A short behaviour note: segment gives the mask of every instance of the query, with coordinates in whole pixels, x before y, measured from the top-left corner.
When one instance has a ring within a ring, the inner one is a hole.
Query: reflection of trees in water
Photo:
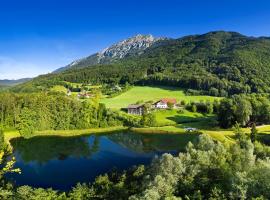
[[[79,157],[89,158],[95,153],[99,151],[100,145],[100,141],[101,137],[93,135],[86,137],[37,137],[29,139],[18,138],[11,141],[11,143],[16,151],[24,162],[28,162],[35,161],[40,163],[44,163],[48,161],[53,159],[64,160],[70,157],[74,157],[81,158]],[[156,152],[158,151],[162,152],[177,151],[184,151],[187,144],[190,141],[194,142],[194,141],[198,136],[194,134],[174,134],[176,135],[168,134],[140,134],[129,132],[120,133],[108,134],[107,138],[116,143],[135,152],[142,153]]]
[[[92,155],[93,154],[99,151],[99,146],[100,148],[99,144],[100,146],[100,137],[98,136],[92,136],[94,139],[93,143],[89,148],[89,153],[87,157],[90,158]]]
[[[93,142],[91,145],[88,141],[89,137],[37,137],[29,139],[18,138],[11,141],[12,146],[13,146],[17,153],[19,153],[23,161],[26,162],[36,161],[40,163],[43,163],[53,159],[65,160],[69,157],[85,157],[89,158],[91,155],[99,150],[99,137],[93,136]]]
[[[139,153],[145,152],[166,151],[184,151],[187,144],[190,141],[194,142],[198,136],[199,135],[191,134],[141,134],[129,132],[125,132],[127,133],[121,133],[108,135],[107,137],[116,143],[120,144],[120,145]]]
[[[267,145],[270,146],[270,135],[266,133],[267,134],[264,133],[259,134],[257,135],[257,139],[262,143]]]

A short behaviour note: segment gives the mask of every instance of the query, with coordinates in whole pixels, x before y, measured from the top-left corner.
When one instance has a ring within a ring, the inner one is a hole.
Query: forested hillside
[[[106,109],[105,105],[99,103],[97,98],[92,99],[92,101],[87,101],[81,102],[76,99],[68,98],[64,96],[57,94],[36,93],[26,94],[2,93],[0,96],[0,129],[4,128],[15,128],[20,131],[20,134],[24,137],[30,137],[36,130],[63,130],[82,129],[119,126],[123,124],[125,120],[118,115],[118,114]]]
[[[111,84],[123,84],[127,82],[131,84],[164,85],[179,86],[183,88],[190,88],[203,91],[214,96],[225,96],[234,94],[258,92],[260,93],[269,92],[270,82],[270,38],[259,38],[249,37],[233,32],[221,32],[212,32],[202,35],[194,35],[172,40],[163,41],[161,45],[148,47],[141,55],[131,55],[116,63],[104,65],[93,66],[75,70],[71,70],[56,74],[50,74],[41,76],[28,83],[18,86],[13,90],[20,91],[27,91],[44,90],[53,85],[58,84],[64,81],[100,84],[104,83]]]

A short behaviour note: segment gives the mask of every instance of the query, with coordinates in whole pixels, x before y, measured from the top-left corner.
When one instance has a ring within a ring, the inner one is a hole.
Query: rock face
[[[151,35],[137,35],[137,36],[130,38],[129,38],[111,46],[111,47],[105,49],[99,53],[98,54],[99,58],[102,59],[107,58],[105,57],[120,59],[126,56],[127,54],[132,53],[139,53],[139,52],[144,50],[149,47],[154,43],[159,40],[161,39],[159,38],[155,38]]]
[[[127,56],[136,55],[140,55],[143,51],[157,42],[161,40],[164,40],[164,38],[155,38],[151,35],[142,35],[140,34],[135,36],[119,42],[97,53],[90,56],[73,62],[65,67],[59,69],[54,72],[59,72],[64,71],[68,69],[75,68],[81,68],[93,65],[100,64],[107,64],[124,58]]]

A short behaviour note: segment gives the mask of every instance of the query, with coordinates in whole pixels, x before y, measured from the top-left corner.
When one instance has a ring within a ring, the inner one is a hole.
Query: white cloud
[[[34,77],[41,74],[48,73],[48,71],[44,70],[46,68],[37,65],[37,64],[32,63],[20,60],[17,60],[13,58],[9,57],[0,56],[0,79],[16,79],[23,78]]]

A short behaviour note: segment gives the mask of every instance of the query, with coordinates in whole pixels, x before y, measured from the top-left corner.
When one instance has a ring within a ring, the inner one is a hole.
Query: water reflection
[[[92,154],[98,151],[99,147],[99,137],[93,136],[90,141],[87,137],[71,137],[67,138],[61,137],[37,137],[29,139],[18,138],[11,141],[12,146],[15,150],[15,154],[19,154],[20,158],[26,163],[30,162],[35,161],[39,163],[45,163],[53,159],[64,160],[70,157],[80,158],[81,157],[90,158]]]
[[[14,181],[19,185],[28,185],[38,187],[51,187],[55,189],[64,190],[69,189],[78,182],[92,182],[96,176],[106,173],[115,168],[122,170],[126,169],[134,165],[147,164],[151,162],[152,158],[156,155],[160,155],[165,152],[176,153],[185,149],[186,144],[190,141],[195,141],[198,135],[186,134],[188,135],[136,134],[128,132],[116,133],[104,135],[94,135],[79,137],[37,137],[29,139],[18,138],[10,141],[14,148],[14,155],[17,161],[15,167],[19,167],[22,171],[21,175],[15,174],[11,174],[7,177]]]
[[[154,152],[184,151],[186,146],[189,141],[194,142],[195,142],[198,137],[198,135],[192,134],[144,134],[124,133],[120,133],[118,134],[114,134],[106,136],[111,140],[120,145],[133,151],[141,153]]]

